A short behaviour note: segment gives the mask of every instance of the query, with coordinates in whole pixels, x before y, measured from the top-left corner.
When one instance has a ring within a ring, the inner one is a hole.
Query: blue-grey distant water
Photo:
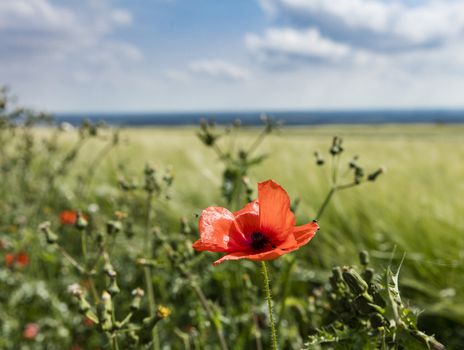
[[[399,123],[422,123],[435,124],[464,123],[464,110],[434,110],[428,109],[426,110],[372,110],[350,111],[283,111],[266,113],[271,117],[283,121],[285,125],[313,125],[336,124],[376,124]],[[60,122],[68,122],[74,125],[79,124],[84,118],[93,121],[104,121],[110,125],[131,127],[154,126],[169,126],[197,124],[201,118],[211,119],[220,124],[228,124],[239,118],[244,125],[261,125],[260,117],[262,112],[220,112],[216,113],[210,112],[205,113],[197,112],[182,113],[78,113],[55,114],[56,120]]]

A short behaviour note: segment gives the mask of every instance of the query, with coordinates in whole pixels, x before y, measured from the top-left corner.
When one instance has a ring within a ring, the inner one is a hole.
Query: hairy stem
[[[148,191],[147,200],[147,209],[145,227],[145,236],[144,238],[145,254],[147,258],[151,259],[153,254],[152,244],[150,236],[150,226],[152,209],[152,205],[153,193]],[[150,317],[155,316],[156,311],[155,298],[152,277],[151,271],[151,267],[147,266],[144,266],[144,274],[148,300],[149,304],[149,309]],[[153,350],[159,350],[160,348],[158,333],[156,327],[152,331],[152,338]]]
[[[333,196],[337,189],[336,187],[332,187],[330,191],[328,193],[316,216],[316,220],[319,220],[322,215],[324,212],[332,197]]]
[[[265,261],[261,261],[263,277],[265,296],[267,301],[268,307],[271,330],[272,350],[278,350],[277,336],[274,319],[273,312],[272,298],[271,294],[270,283],[267,266]]]

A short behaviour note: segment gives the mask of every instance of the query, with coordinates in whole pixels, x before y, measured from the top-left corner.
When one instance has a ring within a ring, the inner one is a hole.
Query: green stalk
[[[201,288],[193,281],[191,281],[191,285],[198,297],[202,306],[211,322],[215,330],[220,344],[220,348],[223,350],[227,350],[228,348],[222,330],[222,326],[219,320],[215,317],[206,297]]]
[[[145,253],[148,258],[151,259],[153,258],[153,251],[150,236],[150,226],[152,207],[152,202],[153,196],[152,192],[149,192],[147,198],[147,214],[146,216],[144,244],[146,250]],[[148,266],[144,266],[144,274],[148,300],[149,304],[149,311],[150,317],[154,317],[156,312],[155,298],[152,277],[151,271],[151,267]],[[160,346],[158,334],[156,327],[154,327],[152,331],[152,338],[153,350],[159,350]]]
[[[267,301],[269,313],[271,332],[272,348],[273,350],[277,350],[278,348],[277,336],[274,319],[273,313],[272,298],[271,294],[270,283],[267,266],[265,261],[261,261],[263,277],[265,296]]]

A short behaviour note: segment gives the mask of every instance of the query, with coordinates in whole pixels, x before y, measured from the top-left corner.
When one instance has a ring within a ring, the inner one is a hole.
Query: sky
[[[464,108],[464,0],[78,0],[0,0],[0,84],[7,84],[23,105],[54,112],[245,111],[324,109],[328,110],[351,109]]]

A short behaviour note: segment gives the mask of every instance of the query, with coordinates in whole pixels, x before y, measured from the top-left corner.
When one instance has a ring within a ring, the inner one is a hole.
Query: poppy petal
[[[298,244],[298,246],[301,246],[307,244],[314,236],[319,229],[319,224],[318,226],[317,222],[313,221],[313,222],[303,225],[294,227],[294,229],[293,233],[296,240]]]
[[[249,236],[254,232],[258,232],[260,229],[259,204],[257,200],[249,203],[242,209],[234,213],[236,221],[237,227],[240,231],[244,233],[244,237],[247,240],[243,242],[243,245],[249,245],[250,241]]]
[[[236,218],[244,214],[250,214],[259,215],[259,201],[257,200],[255,200],[245,205],[245,207],[233,213]]]
[[[260,261],[273,260],[286,253],[280,249],[275,249],[268,251],[259,253],[247,252],[235,252],[224,256],[219,259],[212,264],[215,266],[227,260],[235,260],[246,259],[256,261]]]
[[[206,250],[216,252],[225,252],[238,249],[240,246],[239,242],[243,242],[243,235],[237,228],[235,224],[235,216],[228,210],[221,207],[207,207],[202,213],[199,222],[200,241],[195,242],[193,247],[198,250]]]
[[[275,239],[279,241],[285,241],[291,232],[295,222],[294,214],[290,211],[290,200],[286,191],[278,184],[271,180],[269,180],[258,184],[259,213],[260,217],[260,229],[264,232],[272,234]]]

